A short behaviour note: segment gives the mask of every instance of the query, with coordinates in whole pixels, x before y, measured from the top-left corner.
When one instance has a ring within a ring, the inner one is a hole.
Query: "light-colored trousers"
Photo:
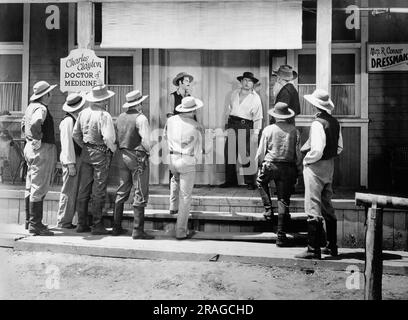
[[[331,199],[333,194],[332,184],[334,171],[334,158],[327,160],[320,160],[315,163],[306,165],[304,167],[303,173],[305,189],[305,211],[308,215],[310,220],[322,220],[322,218],[336,221],[335,211],[332,205]]]
[[[25,197],[30,196],[30,202],[39,202],[45,197],[50,187],[51,177],[52,173],[55,168],[57,153],[55,144],[41,143],[40,149],[34,150],[31,141],[27,141],[24,151],[24,155],[27,163],[28,168],[26,178]]]
[[[182,158],[177,155],[171,155],[169,167],[173,175],[170,182],[170,210],[178,210],[178,213],[176,225],[176,237],[185,237],[188,233],[188,221],[190,210],[192,197],[192,193],[195,181],[196,169],[196,165],[186,165]]]
[[[81,164],[81,158],[77,156],[75,165],[76,169],[76,176],[69,176],[68,165],[62,165],[62,178],[63,182],[60,195],[59,204],[57,223],[59,227],[69,226],[72,222],[75,215],[77,198],[79,185],[80,168]]]

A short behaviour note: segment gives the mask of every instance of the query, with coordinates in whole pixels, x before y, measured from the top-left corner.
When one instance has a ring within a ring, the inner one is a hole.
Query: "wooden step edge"
[[[197,211],[193,211],[189,214],[191,219],[206,220],[221,220],[244,221],[266,221],[262,213],[247,213],[237,212],[235,213],[225,212]],[[178,214],[173,215],[168,212],[168,210],[154,209],[145,209],[145,217],[149,218],[162,219],[176,219]],[[300,212],[296,212],[294,213],[290,213],[292,220],[307,220],[307,214]],[[133,217],[133,210],[124,210],[124,217]],[[108,216],[113,216],[113,209],[109,209],[106,214]],[[274,213],[274,216],[277,217],[279,213]]]
[[[189,239],[206,240],[212,240],[235,241],[248,241],[271,242],[275,242],[277,238],[276,233],[270,232],[255,232],[251,233],[231,232],[211,232],[195,231],[193,234],[189,235]],[[146,230],[147,233],[152,235],[158,238],[175,238],[175,230],[164,231],[166,230]],[[298,233],[287,233],[287,238],[293,241],[304,241],[307,237],[307,233],[303,232]]]

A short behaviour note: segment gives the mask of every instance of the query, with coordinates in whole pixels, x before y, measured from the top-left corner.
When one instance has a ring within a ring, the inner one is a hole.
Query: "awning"
[[[101,47],[108,48],[135,48],[226,49],[300,49],[302,42],[302,1],[269,0],[259,1],[178,1],[169,2],[115,2],[102,4],[102,40]]]

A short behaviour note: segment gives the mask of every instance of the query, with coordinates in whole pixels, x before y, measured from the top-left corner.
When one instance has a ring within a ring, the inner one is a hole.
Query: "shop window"
[[[357,41],[358,30],[352,29],[347,28],[346,24],[346,20],[350,14],[346,13],[345,9],[350,5],[357,5],[356,0],[333,0],[332,5],[332,40],[335,42],[350,42]],[[303,21],[302,30],[302,40],[305,42],[316,42],[316,1],[303,1],[303,10],[302,17]]]
[[[356,73],[356,55],[353,53],[346,53],[338,54],[334,53],[332,56],[332,69],[331,67],[332,76],[331,97],[335,105],[334,115],[349,116],[354,116],[357,114],[356,83],[356,78],[358,75]],[[303,95],[312,93],[316,88],[316,55],[314,54],[298,54],[298,73],[299,71],[298,85],[301,107],[301,114],[306,115],[313,115],[315,111],[313,107],[303,98]]]
[[[123,111],[122,106],[125,102],[125,95],[129,92],[133,90],[133,56],[99,56],[105,59],[105,79],[108,89],[114,91],[116,94],[112,99],[110,103],[110,111],[113,116],[117,116]]]
[[[1,54],[0,57],[0,112],[9,111],[21,111],[22,80],[22,55],[14,54]]]
[[[0,42],[23,42],[23,27],[24,13],[23,4],[0,4]]]

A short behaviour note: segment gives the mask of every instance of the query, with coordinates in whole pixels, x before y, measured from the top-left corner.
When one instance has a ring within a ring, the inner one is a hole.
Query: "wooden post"
[[[366,241],[365,282],[365,300],[382,300],[382,273],[383,269],[382,254],[382,208],[378,208],[376,202],[373,202],[371,208],[368,209],[366,228]]]
[[[93,26],[94,22],[93,7],[93,3],[89,1],[85,2],[77,2],[77,34],[78,48],[89,49],[93,49],[94,43],[94,39]]]
[[[331,53],[332,31],[332,1],[322,0],[317,0],[317,18],[316,41],[316,87],[322,89],[326,90],[330,95],[331,89]]]

